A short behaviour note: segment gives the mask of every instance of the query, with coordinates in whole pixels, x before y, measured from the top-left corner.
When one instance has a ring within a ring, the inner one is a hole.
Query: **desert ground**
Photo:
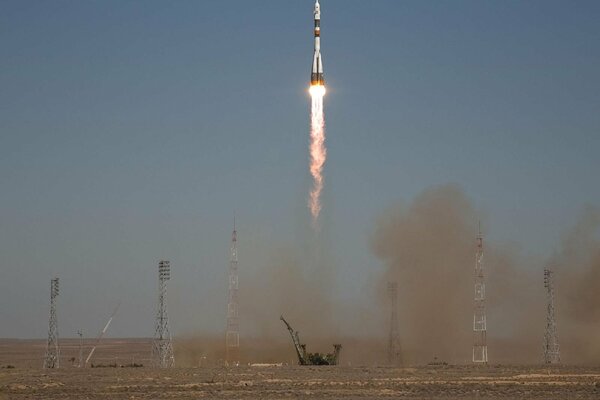
[[[236,367],[208,366],[180,367],[164,370],[149,367],[145,356],[150,342],[146,339],[134,340],[119,340],[111,339],[98,348],[95,368],[80,368],[74,367],[71,354],[78,354],[77,340],[65,340],[61,368],[52,371],[40,368],[45,342],[32,340],[0,340],[0,399],[186,399],[209,398],[250,399],[288,399],[301,398],[334,399],[338,398],[351,399],[399,398],[416,399],[516,399],[525,398],[548,399],[600,399],[600,367],[554,366],[517,366],[491,365],[484,367],[440,365],[430,365],[409,367],[367,366],[306,367],[282,364],[247,365]],[[144,367],[130,367],[134,363],[144,363]]]

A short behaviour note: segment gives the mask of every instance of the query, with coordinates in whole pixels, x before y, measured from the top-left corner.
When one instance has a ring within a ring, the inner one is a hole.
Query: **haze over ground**
[[[568,256],[563,244],[573,228],[594,220],[586,205],[600,206],[600,187],[594,179],[600,168],[600,113],[598,2],[420,2],[329,0],[322,4],[322,47],[328,90],[325,105],[329,157],[325,172],[321,271],[316,272],[307,206],[308,84],[311,56],[312,2],[160,2],[46,3],[4,2],[0,20],[0,188],[0,305],[0,337],[45,337],[47,326],[49,279],[57,274],[61,279],[59,318],[61,336],[74,336],[78,328],[95,335],[119,299],[123,304],[111,328],[110,336],[150,336],[153,332],[157,261],[169,258],[173,270],[169,290],[169,309],[173,333],[219,333],[224,329],[228,248],[234,209],[238,217],[241,291],[271,282],[268,289],[309,312],[319,301],[303,299],[304,287],[332,288],[325,304],[346,304],[325,324],[355,335],[382,335],[379,287],[394,265],[373,241],[386,225],[380,219],[403,218],[397,204],[416,204],[438,190],[448,190],[471,211],[460,215],[460,246],[476,234],[476,219],[482,219],[489,251],[507,254],[518,273],[538,277],[544,261]],[[267,299],[246,300],[242,334],[261,335],[263,318],[269,333],[286,335],[263,289],[256,289]],[[585,250],[576,251],[577,256],[593,260],[598,237],[597,225],[591,222]],[[594,262],[581,261],[582,277]]]

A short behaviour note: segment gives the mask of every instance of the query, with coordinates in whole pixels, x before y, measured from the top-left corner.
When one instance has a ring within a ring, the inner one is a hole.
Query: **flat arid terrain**
[[[543,366],[512,366],[492,365],[485,367],[434,365],[406,368],[366,366],[310,367],[265,364],[237,367],[181,367],[163,370],[146,367],[126,367],[131,361],[140,360],[149,342],[145,340],[133,341],[121,341],[113,339],[99,349],[98,354],[104,365],[116,363],[117,367],[91,368],[76,368],[61,358],[62,368],[55,370],[41,369],[39,350],[44,350],[41,341],[0,341],[0,399],[193,399],[197,398],[268,399],[310,398],[325,399],[343,398],[348,399],[402,398],[421,399],[507,399],[526,398],[549,399],[600,399],[600,368],[592,367],[559,366],[550,368]],[[76,342],[72,340],[66,343],[65,352],[71,347],[72,354]]]

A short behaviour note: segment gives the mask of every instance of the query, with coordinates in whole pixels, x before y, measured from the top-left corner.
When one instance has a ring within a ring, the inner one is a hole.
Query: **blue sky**
[[[4,1],[0,3],[0,201],[0,317],[13,323],[0,325],[0,337],[43,337],[47,328],[47,301],[50,277],[58,274],[63,282],[62,335],[72,337],[81,326],[97,331],[118,300],[123,300],[122,319],[113,326],[115,336],[151,336],[156,262],[162,258],[170,259],[173,267],[171,302],[174,332],[219,331],[223,325],[228,244],[234,210],[238,217],[241,269],[257,274],[272,248],[304,245],[310,233],[306,199],[310,183],[308,171],[308,84],[312,51],[312,1],[219,1]],[[337,271],[336,293],[341,299],[362,291],[380,267],[367,245],[378,214],[400,201],[408,202],[428,187],[452,182],[461,186],[482,214],[489,241],[519,244],[528,255],[548,255],[586,204],[599,205],[600,99],[600,3],[592,1],[470,1],[322,0],[322,52],[327,83],[326,112],[328,157],[323,220],[330,255]]]

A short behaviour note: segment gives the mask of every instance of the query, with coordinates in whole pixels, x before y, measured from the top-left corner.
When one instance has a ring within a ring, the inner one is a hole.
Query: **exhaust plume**
[[[322,207],[321,202],[321,194],[324,185],[323,168],[326,160],[325,135],[325,126],[323,104],[323,98],[325,94],[325,87],[321,85],[314,85],[310,87],[311,100],[312,98],[311,111],[310,144],[310,170],[313,182],[309,197],[309,206],[311,213],[313,228],[318,231],[319,227],[318,219]]]

